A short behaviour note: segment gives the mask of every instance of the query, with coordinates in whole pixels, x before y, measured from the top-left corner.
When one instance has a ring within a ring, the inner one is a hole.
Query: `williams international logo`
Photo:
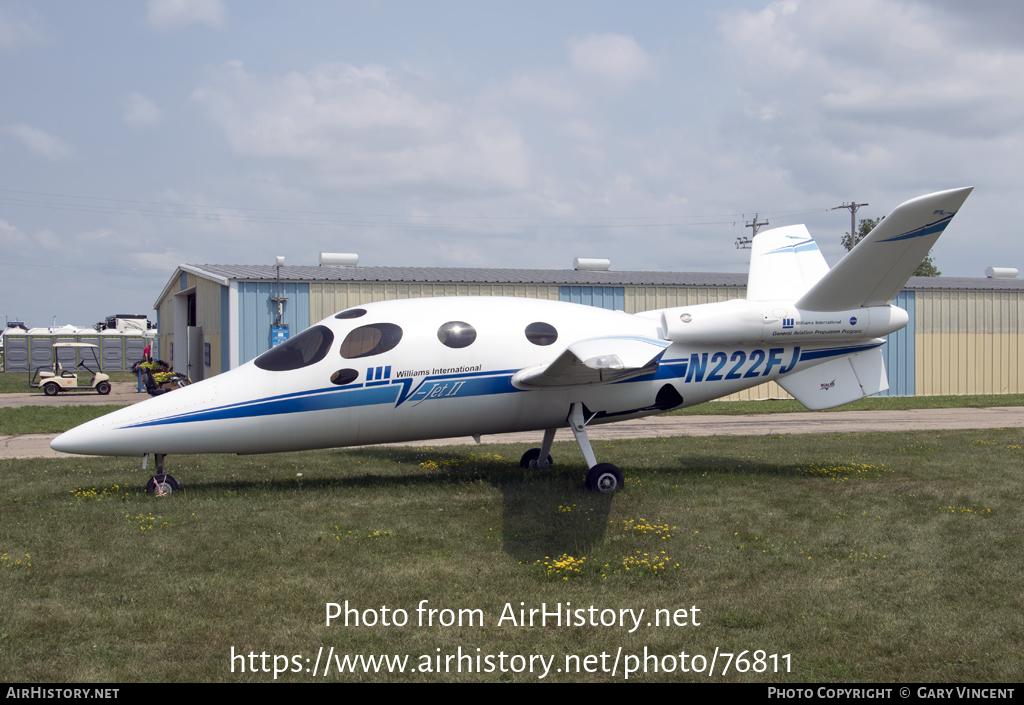
[[[794,318],[782,318],[782,327],[785,331],[785,329],[790,329],[794,328],[794,324],[795,320]]]

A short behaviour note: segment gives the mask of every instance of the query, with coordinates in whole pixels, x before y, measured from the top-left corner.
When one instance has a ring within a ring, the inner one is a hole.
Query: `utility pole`
[[[869,205],[868,203],[861,203],[859,204],[854,201],[851,201],[840,206],[832,208],[829,210],[848,209],[851,213],[851,229],[850,234],[852,243],[856,244],[856,212],[861,207]]]
[[[752,237],[755,236],[760,228],[761,227],[769,224],[769,221],[757,222],[758,214],[756,214],[753,222],[748,223],[744,226],[752,228]]]
[[[753,222],[746,223],[745,227],[752,228],[752,238],[742,237],[736,239],[736,249],[751,249],[752,243],[752,239],[757,233],[760,227],[770,224],[768,221],[758,222],[758,214],[756,214]]]

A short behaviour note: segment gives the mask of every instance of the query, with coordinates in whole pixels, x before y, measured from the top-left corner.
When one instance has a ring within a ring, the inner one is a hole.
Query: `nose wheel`
[[[149,480],[146,485],[146,492],[156,496],[167,496],[179,490],[179,484],[177,480],[164,471],[165,454],[155,454],[155,460],[156,466],[154,474]],[[148,462],[149,454],[144,455],[143,469],[145,470]]]
[[[179,484],[175,478],[165,473],[162,473],[152,476],[147,483],[146,488],[147,493],[159,496],[167,496],[179,490]]]

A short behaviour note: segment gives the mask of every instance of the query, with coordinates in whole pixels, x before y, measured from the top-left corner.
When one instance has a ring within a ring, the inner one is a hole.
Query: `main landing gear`
[[[146,489],[147,493],[157,496],[167,496],[179,490],[179,484],[176,479],[164,471],[164,463],[166,454],[155,454],[155,460],[156,466],[154,474],[149,480],[146,485]],[[143,469],[145,470],[148,462],[149,454],[144,454]]]
[[[584,407],[581,402],[571,404],[568,421],[589,469],[586,478],[586,486],[592,491],[604,493],[612,493],[624,487],[624,477],[620,469],[609,463],[597,463],[586,430],[586,425],[593,417],[592,413],[589,418],[584,418]],[[549,453],[554,437],[556,429],[546,429],[541,448],[534,448],[526,452],[519,461],[522,468],[543,468],[553,463]]]
[[[553,464],[553,460],[549,452],[555,436],[556,429],[546,429],[544,435],[541,448],[533,448],[527,451],[521,458],[520,463],[520,467],[525,469],[532,468],[545,468]]]

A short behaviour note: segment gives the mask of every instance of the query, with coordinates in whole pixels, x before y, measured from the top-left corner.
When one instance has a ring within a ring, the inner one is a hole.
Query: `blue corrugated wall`
[[[239,365],[270,349],[271,328],[276,318],[277,305],[270,298],[277,296],[277,282],[238,282],[239,331]],[[282,322],[288,325],[290,336],[294,336],[309,327],[309,283],[286,283],[282,282],[280,286],[281,296],[289,298],[285,304]]]
[[[579,286],[561,286],[559,294],[560,301],[594,306],[611,310],[625,311],[625,287]]]
[[[894,305],[907,311],[909,318],[908,326],[884,338],[889,342],[882,348],[890,388],[876,396],[912,396],[916,395],[915,374],[915,337],[916,327],[915,304],[915,292],[904,290],[896,298]]]
[[[227,372],[230,368],[230,317],[229,294],[229,287],[222,285],[220,288],[220,325],[221,347],[221,372]]]

